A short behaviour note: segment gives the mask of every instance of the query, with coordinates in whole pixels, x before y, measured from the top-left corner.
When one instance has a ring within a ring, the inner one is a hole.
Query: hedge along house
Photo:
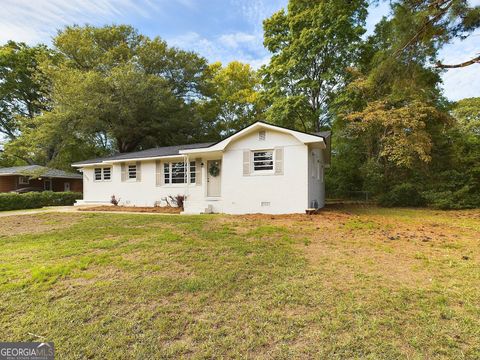
[[[35,165],[0,168],[0,192],[6,192],[17,191],[22,189],[36,191],[51,191],[60,192],[67,191],[82,192],[83,184],[82,175],[77,173],[72,173],[61,170]]]
[[[194,214],[216,212],[235,214],[258,213],[278,214],[303,212],[308,208],[319,208],[324,206],[325,200],[324,170],[330,163],[330,133],[309,134],[261,122],[257,122],[217,143],[208,143],[163,147],[80,162],[71,165],[83,171],[84,191],[84,199],[77,204],[109,203],[112,195],[119,199],[121,205],[134,206],[145,206],[166,205],[165,200],[168,196],[185,195],[184,213]]]

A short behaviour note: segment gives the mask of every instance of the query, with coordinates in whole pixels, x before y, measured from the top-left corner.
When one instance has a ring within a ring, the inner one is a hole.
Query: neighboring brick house
[[[0,168],[0,192],[8,192],[19,189],[28,188],[34,191],[48,190],[58,192],[66,191],[83,192],[83,186],[82,175],[77,173],[71,173],[56,169],[49,168],[37,165],[30,165],[26,166],[21,166],[4,168]]]

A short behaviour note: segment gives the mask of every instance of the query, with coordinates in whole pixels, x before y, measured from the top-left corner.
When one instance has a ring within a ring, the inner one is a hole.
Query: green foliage
[[[207,119],[207,124],[210,128],[211,138],[215,138],[227,136],[234,132],[243,128],[258,120],[261,120],[265,106],[260,95],[260,78],[256,71],[252,69],[250,65],[234,61],[224,67],[218,62],[210,65],[208,69],[207,82],[209,89],[210,98],[203,106],[202,111]]]
[[[39,208],[47,206],[64,206],[73,205],[77,199],[82,199],[82,194],[73,192],[56,192],[46,191],[44,192],[33,192],[21,194],[11,193],[6,193],[0,194],[0,211],[26,209]]]
[[[425,199],[414,185],[409,183],[404,183],[395,186],[392,190],[382,195],[379,200],[379,204],[386,207],[418,207],[427,205]]]
[[[306,131],[318,131],[324,126],[329,124],[329,105],[334,97],[344,85],[348,77],[347,69],[356,60],[367,13],[367,1],[360,0],[350,1],[316,1],[290,0],[288,6],[288,11],[281,10],[264,21],[264,44],[272,54],[270,64],[263,69],[264,83],[266,90],[266,97],[271,106],[267,114],[268,119],[281,125],[293,127]]]
[[[54,52],[43,45],[30,47],[23,43],[17,43],[13,41],[9,41],[8,43],[0,47],[0,134],[3,134],[10,139],[14,139],[18,137],[22,126],[37,115],[48,108],[48,93],[47,89],[48,79],[38,71],[39,65],[42,59],[49,58],[53,60],[54,56]]]

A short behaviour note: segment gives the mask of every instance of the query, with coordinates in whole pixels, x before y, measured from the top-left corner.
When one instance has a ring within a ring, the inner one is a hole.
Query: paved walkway
[[[67,213],[71,212],[86,213],[96,213],[119,214],[131,214],[154,215],[179,215],[181,214],[169,213],[141,212],[135,211],[93,211],[85,210],[79,211],[80,207],[70,206],[60,206],[56,207],[48,207],[37,209],[18,210],[8,211],[0,211],[0,217],[29,215],[43,213],[51,213],[56,212]],[[88,209],[88,206],[85,206],[84,209]]]

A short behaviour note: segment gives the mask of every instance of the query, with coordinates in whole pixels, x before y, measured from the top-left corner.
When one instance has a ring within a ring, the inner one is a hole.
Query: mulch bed
[[[129,212],[150,213],[159,213],[178,214],[181,212],[181,208],[171,207],[142,207],[112,206],[96,206],[98,207],[79,208],[78,211],[106,211],[113,212],[111,211],[120,212]]]

